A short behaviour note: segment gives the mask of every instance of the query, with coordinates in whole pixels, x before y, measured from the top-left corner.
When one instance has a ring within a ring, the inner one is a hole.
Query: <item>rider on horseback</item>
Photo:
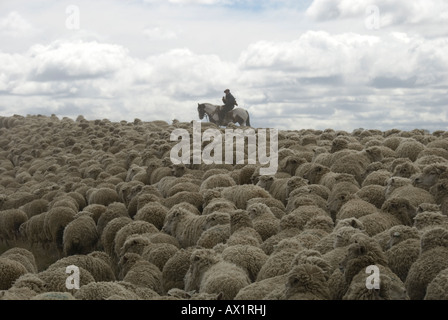
[[[227,89],[223,92],[227,95],[221,99],[223,100],[224,106],[222,106],[220,111],[219,114],[219,120],[221,124],[224,120],[226,116],[227,112],[228,112],[234,109],[235,105],[238,106],[238,105],[234,96],[231,94],[229,89]]]

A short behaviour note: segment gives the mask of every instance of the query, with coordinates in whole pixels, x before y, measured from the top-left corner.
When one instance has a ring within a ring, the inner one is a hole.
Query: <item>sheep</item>
[[[62,241],[63,247],[63,251],[65,255],[82,254],[87,254],[95,250],[99,237],[96,227],[95,221],[90,216],[86,215],[82,215],[77,218],[69,223],[68,223],[63,232],[63,237]]]
[[[197,246],[210,249],[215,247],[216,245],[226,243],[230,236],[230,225],[229,224],[225,225],[216,225],[204,231],[203,232],[197,242]]]
[[[435,278],[428,284],[425,296],[424,295],[424,300],[447,300],[448,298],[448,282],[447,280],[448,268],[439,272]]]
[[[47,211],[48,209],[49,201],[48,201],[44,199],[36,199],[18,208],[27,214],[28,218],[32,218],[31,217]]]
[[[336,220],[336,216],[342,207],[344,205],[351,200],[358,199],[363,200],[354,194],[359,190],[359,188],[353,189],[352,190],[348,189],[348,190],[343,188],[341,191],[332,192],[329,197],[327,201],[327,210],[330,214],[333,219]],[[364,202],[368,203],[367,201]]]
[[[233,202],[238,209],[246,209],[247,203],[250,199],[262,197],[260,198],[271,198],[270,194],[265,190],[258,186],[254,185],[236,185],[238,186],[229,187],[222,189],[221,193],[222,197],[228,200]]]
[[[235,205],[230,201],[226,199],[222,198],[215,198],[206,204],[203,209],[202,214],[203,215],[207,215],[213,212],[230,212],[236,209]]]
[[[200,293],[211,293],[218,294],[222,292],[224,300],[233,300],[234,298],[240,290],[251,283],[251,282],[246,272],[240,267],[230,262],[224,260],[211,249],[195,249],[190,258],[190,266],[185,276],[185,290],[189,291],[196,290]]]
[[[411,185],[406,185],[396,189],[388,196],[386,196],[386,199],[399,198],[404,198],[409,200],[412,205],[416,207],[422,203],[435,203],[434,197],[427,191],[423,189],[415,187]]]
[[[136,215],[134,216],[134,220],[138,221],[139,220],[145,221],[150,223],[154,225],[158,230],[162,229],[168,210],[168,208],[157,202],[152,202],[145,205],[137,211]]]
[[[408,158],[413,162],[415,162],[420,152],[421,152],[425,149],[425,145],[413,139],[405,139],[404,141],[403,139],[395,150],[399,158]]]
[[[179,242],[182,248],[185,248],[196,244],[203,231],[215,225],[222,224],[226,224],[230,222],[230,218],[228,214],[218,212],[203,216],[198,216],[182,208],[178,208],[178,209],[170,211],[167,215],[162,231],[174,236]]]
[[[441,212],[440,207],[440,206],[436,204],[427,203],[423,203],[419,205],[416,210],[416,214],[424,212]]]
[[[182,202],[186,202],[194,205],[198,209],[202,208],[204,202],[201,194],[197,192],[181,191],[183,192],[179,192],[172,196],[168,198],[162,199],[161,203],[166,207],[170,209],[175,205]]]
[[[2,205],[0,208],[0,210],[2,210],[17,209],[38,198],[37,195],[26,192],[21,191],[17,191],[13,193],[8,195],[3,201]],[[12,186],[10,183],[8,186],[10,189]],[[17,190],[19,186],[20,185],[17,185]]]
[[[222,255],[223,260],[233,263],[238,266],[244,269],[247,273],[251,282],[255,281],[259,272],[261,268],[267,260],[268,256],[259,248],[249,245],[233,245],[235,246],[230,246],[223,250]]]
[[[48,244],[49,239],[48,239],[43,231],[44,229],[44,224],[46,212],[37,215],[32,217],[28,220],[20,225],[19,230],[21,237],[27,240],[28,245],[32,248],[39,247],[37,246],[44,247]]]
[[[326,250],[320,250],[318,242],[313,248],[318,251],[322,253],[322,257],[330,264],[333,270],[337,269],[344,259],[348,252],[348,248],[351,243],[350,240],[353,235],[359,233],[365,233],[361,230],[350,226],[339,227],[339,228],[335,230],[325,238],[321,239],[323,240],[331,241],[331,249],[326,248]]]
[[[380,210],[385,201],[385,187],[378,185],[366,185],[368,186],[364,186],[354,194],[356,196],[363,200],[364,200],[374,205]]]
[[[397,165],[392,173],[393,176],[409,178],[419,173],[420,173],[420,169],[418,166],[411,162],[407,162]]]
[[[278,288],[280,283],[280,290],[283,290],[286,274],[281,275],[259,281],[254,282],[251,284],[241,289],[235,297],[234,300],[244,300],[248,301],[253,300],[262,300],[271,293],[274,289]]]
[[[7,209],[9,210],[0,211],[0,240],[8,244],[9,241],[13,241],[17,240],[20,235],[19,229],[21,224],[25,223],[28,219],[27,214],[21,210],[17,209]]]
[[[363,187],[371,185],[378,185],[383,186],[386,184],[387,180],[391,178],[393,176],[392,173],[387,170],[383,169],[378,170],[374,171],[373,172],[366,176],[361,185]]]
[[[304,249],[303,243],[296,239],[292,238],[288,238],[280,241],[274,248],[274,250],[267,260],[263,265],[258,273],[256,281],[260,281],[269,278],[277,276],[282,274],[286,274],[290,269],[295,256],[298,252]]]
[[[330,300],[330,294],[326,276],[324,271],[316,265],[309,263],[301,264],[295,267],[289,272],[285,290],[284,299],[289,300]]]
[[[14,260],[20,263],[26,268],[29,273],[37,273],[38,270],[36,262],[35,257],[32,252],[24,248],[15,247],[8,250],[2,253],[1,257],[6,258],[10,258],[8,259]]]
[[[442,179],[437,182],[432,188],[431,186],[430,192],[433,196],[434,194],[435,201],[440,207],[441,213],[448,216],[448,179]]]
[[[380,212],[373,213],[360,217],[359,219],[363,224],[365,228],[366,233],[373,236],[392,227],[396,225],[404,225],[411,226],[413,223],[413,219],[415,215],[415,209],[410,203],[407,199],[397,198],[393,198],[386,201],[382,207]]]
[[[417,260],[411,265],[405,283],[406,289],[411,300],[421,300],[425,297],[427,288],[430,283],[437,275],[441,271],[448,268],[448,248],[446,247],[447,241],[447,231],[442,228],[434,228],[426,231],[421,238],[421,251]]]
[[[92,205],[85,206],[83,209],[83,212],[87,212],[94,220],[97,224],[100,217],[107,209],[107,207],[102,205],[94,204]]]
[[[44,272],[48,272],[50,275],[53,270],[60,268],[65,270],[67,266],[74,265],[80,268],[84,268],[86,270],[91,274],[95,281],[114,281],[116,278],[112,269],[110,265],[102,259],[95,256],[93,252],[87,255],[74,255],[60,259],[50,265]]]
[[[158,232],[156,233],[146,234],[146,236],[149,240],[150,242],[155,244],[158,243],[163,243],[170,244],[178,248],[180,248],[180,245],[177,239],[172,236],[167,234],[163,232]]]
[[[166,196],[169,197],[173,196],[178,193],[183,191],[187,190],[191,192],[200,192],[200,188],[196,183],[190,182],[181,182],[179,183],[178,183],[173,186],[167,191]]]
[[[376,214],[379,210],[372,204],[355,196],[349,196],[350,200],[343,204],[340,209],[335,215],[336,221],[349,218],[361,218],[362,216],[366,216],[370,214]]]
[[[362,184],[363,176],[366,171],[366,167],[371,163],[376,161],[380,161],[383,157],[382,153],[380,148],[376,147],[371,147],[358,152],[349,153],[339,158],[335,159],[333,163],[330,168],[331,171],[337,173],[343,173],[354,174],[356,181],[360,184]]]
[[[151,239],[150,241],[149,237],[152,233],[143,233],[141,234],[132,234],[127,237],[121,249],[119,256],[122,257],[124,254],[129,253],[136,253],[141,255],[142,254],[144,249],[151,244]]]
[[[128,214],[126,206],[122,203],[118,202],[115,202],[108,205],[106,211],[102,213],[98,219],[97,224],[97,229],[100,237],[106,225],[112,220],[119,217],[126,217],[130,218]]]
[[[174,288],[184,289],[185,285],[184,279],[187,272],[189,268],[190,257],[194,249],[196,248],[190,247],[186,249],[181,249],[176,252],[172,257],[168,259],[163,267],[162,272],[162,287],[164,292],[168,292],[170,290]]]
[[[439,179],[447,178],[448,166],[446,163],[441,164],[437,163],[438,164],[433,164],[426,166],[422,171],[422,173],[414,177],[412,181],[414,186],[425,189],[425,190],[429,191],[429,189],[437,183]]]
[[[388,249],[385,253],[390,269],[405,283],[411,265],[418,259],[420,252],[420,235],[416,229],[408,226],[396,226],[388,230],[390,237],[388,244]]]
[[[414,222],[413,226],[415,227],[422,232],[435,226],[440,226],[446,228],[448,228],[448,217],[440,212],[422,212],[417,214],[416,214],[414,218]]]
[[[176,254],[179,248],[172,244],[168,243],[151,243],[145,247],[144,247],[143,251],[141,255],[144,259],[152,263],[157,266],[159,270],[163,270],[163,268],[166,263],[172,256]]]
[[[52,266],[51,269],[48,269],[37,274],[38,278],[42,280],[45,284],[45,291],[50,292],[67,292],[75,294],[76,289],[69,289],[66,285],[66,280],[69,275],[65,272],[67,270],[65,266],[60,265],[58,266]],[[83,266],[76,265],[79,269],[79,283],[80,287],[96,281],[95,279],[89,270],[88,270]]]
[[[28,289],[33,291],[34,295],[36,294],[43,293],[47,290],[47,286],[44,280],[39,277],[39,274],[33,273],[26,273],[18,278],[14,283],[10,290],[19,289]]]
[[[385,186],[386,186],[385,193],[385,198],[389,198],[392,193],[397,189],[404,186],[408,186],[412,184],[412,182],[409,178],[397,177],[391,177],[386,181]]]
[[[318,189],[313,187],[316,185],[309,185],[311,186],[301,187],[295,190],[290,194],[286,208],[286,212],[288,213],[301,206],[308,205],[315,205],[323,209],[323,210],[327,210],[327,201],[323,197],[319,195],[319,192],[312,192]]]
[[[379,282],[380,284],[378,289],[371,289],[367,288],[366,283],[366,275],[362,273],[358,274],[355,278],[345,294],[342,298],[344,300],[410,300],[406,293],[406,291],[403,287],[402,283],[397,281],[393,276],[387,274],[387,269],[385,274],[382,272],[384,267],[380,265],[379,268],[380,272],[379,277]]]
[[[139,296],[137,294],[126,288],[122,284],[122,282],[93,282],[82,286],[74,295],[76,300],[105,300],[111,298],[111,297],[120,298],[127,300],[139,300]],[[153,296],[158,296],[155,292]]]
[[[29,271],[21,263],[11,259],[0,257],[0,290],[7,290],[13,285],[14,281]]]
[[[152,224],[145,221],[134,221],[124,225],[121,229],[116,232],[114,240],[114,245],[115,253],[119,258],[124,244],[128,236],[136,234],[152,233],[153,234],[160,231]]]
[[[126,282],[129,282],[138,286],[142,286],[147,287],[153,290],[158,294],[162,294],[162,285],[161,281],[162,277],[162,273],[158,267],[152,263],[144,259],[140,255],[133,253],[126,253],[120,260],[119,266],[120,270],[119,278]]]
[[[43,230],[49,240],[57,245],[58,250],[62,251],[63,245],[63,233],[65,228],[69,223],[75,219],[75,213],[72,209],[61,207],[57,207],[51,209],[45,214]]]
[[[257,204],[253,204],[248,206],[247,210],[251,219],[253,224],[253,228],[259,233],[263,241],[274,235],[279,231],[280,221],[265,204],[259,203]]]
[[[241,245],[252,245],[258,247],[263,241],[260,234],[253,228],[253,223],[247,211],[238,209],[230,214],[230,235],[226,242],[228,246]]]
[[[203,191],[207,189],[211,189],[219,187],[228,187],[235,186],[236,184],[234,180],[228,175],[230,174],[217,174],[209,177],[202,182],[200,186],[200,191]]]
[[[320,258],[317,253],[311,250],[302,250],[294,257],[291,263],[291,269],[286,273],[259,281],[254,282],[240,290],[234,300],[273,300],[284,299],[284,295],[289,273],[295,266],[306,263],[313,264],[321,268],[324,272],[328,272],[328,266],[325,261]]]
[[[360,272],[364,272],[367,267],[371,265],[382,266],[387,267],[387,260],[382,250],[375,241],[366,235],[357,233],[358,234],[353,235],[351,239],[352,244],[349,246],[347,255],[344,259],[341,264],[346,285],[349,286],[355,276]]]
[[[201,180],[195,179],[190,178],[185,176],[183,177],[178,178],[173,176],[169,176],[162,179],[155,185],[161,196],[167,198],[169,193],[170,193],[174,195],[173,189],[178,188],[177,186],[184,183],[193,184],[197,185],[197,187],[195,187],[193,191],[199,192],[201,190],[197,190],[200,186],[202,182]],[[182,191],[190,190],[185,187]],[[178,190],[176,193],[181,191]]]
[[[112,189],[108,188],[100,188],[98,189],[90,189],[87,193],[87,201],[89,205],[94,204],[99,204],[107,206],[112,203],[115,202],[119,202],[119,197],[116,191]]]
[[[106,225],[100,237],[100,242],[104,250],[107,254],[115,259],[118,259],[118,257],[115,253],[115,244],[114,240],[117,232],[124,226],[134,221],[128,217],[120,217],[112,220]]]
[[[246,208],[255,203],[262,203],[268,206],[271,210],[274,215],[279,219],[281,219],[285,214],[286,209],[284,204],[279,200],[272,198],[253,198],[249,200],[248,199]]]
[[[280,179],[273,176],[260,176],[257,185],[262,188],[269,192],[271,196],[280,201],[286,206],[286,201],[290,193],[295,189],[299,187],[306,186],[307,184],[303,178],[297,177],[286,178]]]

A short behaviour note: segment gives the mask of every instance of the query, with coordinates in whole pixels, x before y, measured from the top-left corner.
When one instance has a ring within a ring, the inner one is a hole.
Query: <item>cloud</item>
[[[443,0],[415,0],[411,1],[405,0],[398,0],[394,1],[384,0],[377,0],[373,2],[370,0],[314,0],[306,11],[307,16],[315,20],[320,21],[365,17],[372,14],[372,10],[368,10],[373,6],[377,8],[380,15],[381,26],[404,24],[439,23],[448,21],[448,3]]]
[[[65,26],[65,5],[50,0],[35,13],[21,0],[4,0],[9,3],[5,12],[18,12],[29,20],[28,24],[46,31],[12,40],[0,31],[0,39],[12,43],[0,52],[0,115],[39,113],[75,117],[82,113],[87,119],[108,118],[114,121],[129,120],[133,118],[190,121],[197,118],[197,102],[220,103],[224,88],[230,87],[240,106],[249,109],[253,125],[262,127],[271,126],[284,129],[314,128],[319,129],[331,128],[349,130],[359,127],[385,129],[397,126],[401,129],[412,129],[416,126],[437,130],[447,121],[446,107],[448,88],[448,44],[446,37],[427,35],[435,22],[429,18],[435,10],[441,11],[434,21],[445,21],[446,11],[441,1],[392,2],[380,0],[376,1],[385,24],[403,27],[385,28],[377,32],[365,29],[364,23],[367,1],[334,0],[330,2],[315,0],[306,13],[294,10],[312,1],[253,1],[247,0],[173,1],[132,1],[125,4],[121,1],[107,2],[107,15],[98,14],[106,3],[80,0],[81,30],[68,30]],[[14,21],[6,15],[0,21]]]
[[[12,11],[5,17],[0,20],[0,33],[5,36],[14,37],[19,37],[26,36],[31,34],[35,31],[32,25],[26,20],[16,11]]]
[[[30,71],[30,77],[36,81],[52,81],[74,79],[82,79],[100,77],[106,77],[118,70],[123,68],[128,62],[128,53],[126,49],[118,45],[92,42],[75,41],[77,42],[56,41],[47,46],[43,45],[35,45],[31,47],[28,53],[33,65]]]
[[[151,39],[162,40],[169,40],[176,39],[178,36],[176,32],[158,27],[154,27],[150,28],[145,28],[143,32],[145,36],[146,36]]]

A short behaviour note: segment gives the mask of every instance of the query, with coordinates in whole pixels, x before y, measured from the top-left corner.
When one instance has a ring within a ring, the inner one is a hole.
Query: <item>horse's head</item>
[[[198,109],[199,119],[202,120],[203,120],[203,119],[205,115],[205,105],[203,104],[199,104],[198,102]]]

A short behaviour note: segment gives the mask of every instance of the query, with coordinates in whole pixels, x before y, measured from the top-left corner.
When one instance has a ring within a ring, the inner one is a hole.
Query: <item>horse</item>
[[[202,120],[206,114],[210,122],[219,125],[226,125],[230,123],[230,122],[237,123],[241,126],[251,126],[250,122],[250,118],[249,114],[247,110],[242,108],[236,108],[228,112],[227,113],[223,123],[219,123],[219,112],[223,106],[218,105],[214,105],[209,103],[205,103],[201,104],[198,103],[198,111],[200,120]]]

